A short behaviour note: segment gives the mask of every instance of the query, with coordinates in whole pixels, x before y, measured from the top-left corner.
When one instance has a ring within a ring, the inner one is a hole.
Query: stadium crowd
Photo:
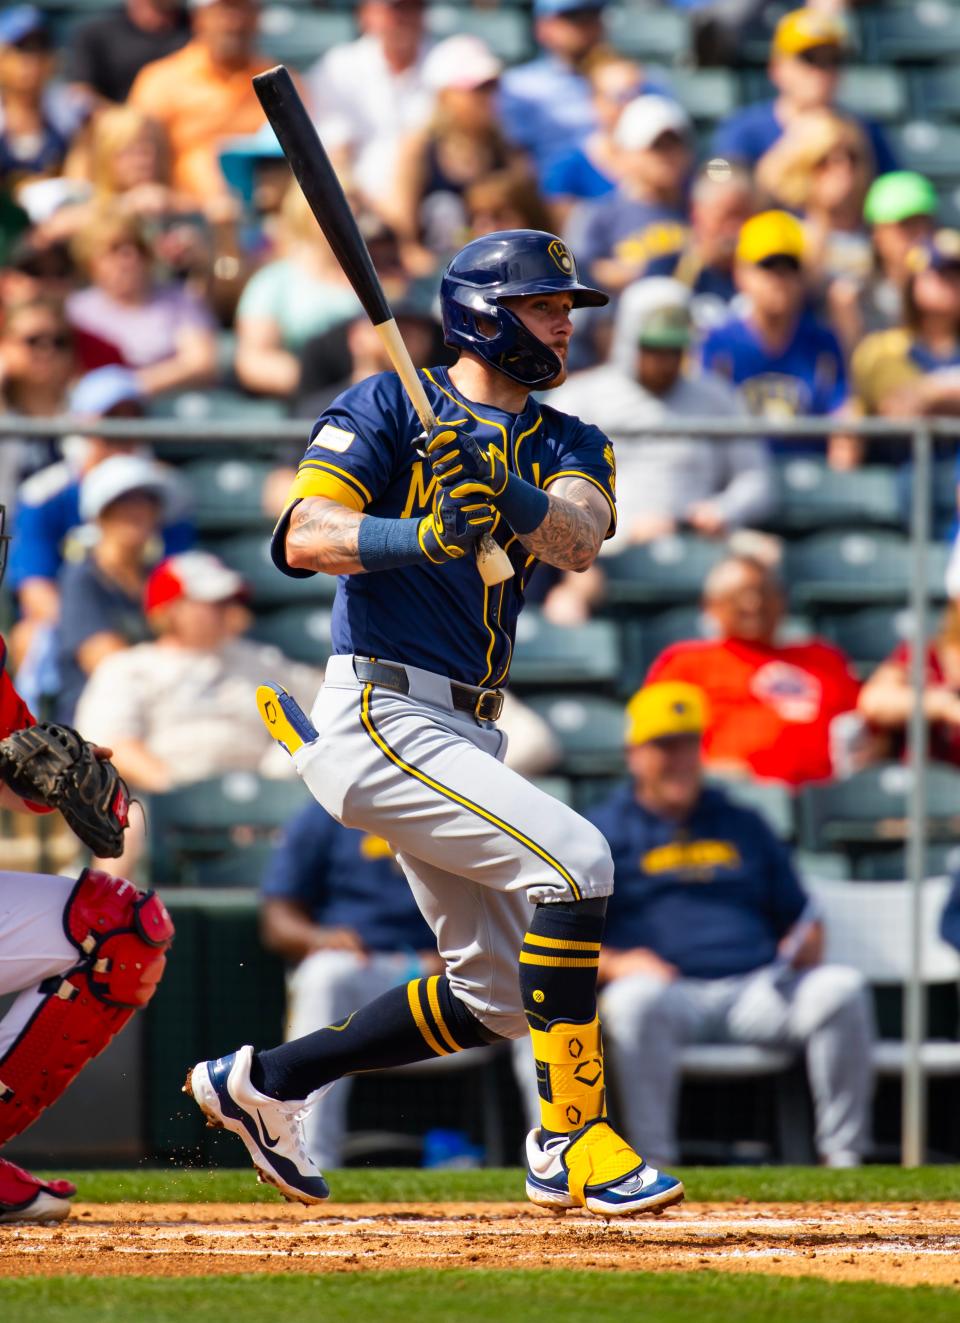
[[[579,313],[569,376],[550,402],[603,428],[617,449],[619,530],[584,575],[540,569],[530,587],[541,628],[563,632],[611,621],[621,649],[605,683],[611,707],[632,700],[628,764],[640,790],[590,810],[623,839],[624,899],[612,910],[605,969],[612,1054],[621,1071],[655,1055],[663,1071],[635,1101],[631,1138],[672,1163],[678,1045],[700,1038],[806,1046],[822,1159],[842,1166],[860,1160],[867,1147],[871,1020],[859,976],[819,964],[823,938],[786,852],[759,815],[702,786],[697,748],[712,779],[806,787],[902,761],[911,708],[911,638],[895,595],[859,596],[874,553],[892,545],[904,571],[911,470],[907,435],[867,444],[844,428],[850,419],[960,415],[960,236],[933,180],[909,167],[883,126],[843,105],[843,74],[855,55],[856,13],[827,0],[784,14],[770,31],[766,97],[712,112],[690,98],[690,61],[718,44],[732,63],[763,6],[705,7],[673,65],[638,59],[643,42],[616,39],[647,12],[594,0],[532,0],[532,7],[479,2],[444,36],[424,0],[358,0],[355,34],[305,58],[286,50],[418,365],[447,360],[434,303],[443,264],[467,239],[501,228],[532,227],[562,234],[587,278],[616,295],[610,307]],[[12,5],[0,12],[0,412],[27,419],[75,414],[76,433],[2,441],[0,495],[13,531],[8,578],[8,661],[29,701],[110,747],[134,790],[151,795],[237,770],[287,777],[257,721],[252,694],[264,667],[306,693],[323,658],[323,634],[292,643],[278,628],[288,602],[262,601],[239,545],[278,514],[298,454],[269,444],[272,422],[315,415],[345,386],[389,365],[265,125],[250,79],[276,62],[274,11],[254,0],[135,0],[91,14],[63,6]],[[264,881],[264,940],[289,961],[292,1033],[338,1017],[355,996],[432,967],[429,935],[406,898],[383,901],[390,851],[339,827],[311,804],[290,826]],[[960,769],[960,562],[933,589],[947,611],[924,651],[931,759]],[[202,397],[207,415],[261,418],[265,446],[212,464],[207,451],[98,436],[99,418],[189,417]],[[569,773],[562,705],[532,701],[506,710],[514,764],[528,774]],[[229,498],[246,462],[256,466],[255,504],[237,524],[203,517],[219,469]],[[756,418],[769,423],[768,438],[645,434],[662,422]],[[339,1161],[347,1094],[341,1084],[315,1113],[311,1139],[322,1162]],[[956,514],[955,446],[938,441],[934,528],[945,548]],[[848,597],[815,590],[817,536],[830,578],[838,557],[853,556]],[[681,591],[643,595],[641,579],[690,556],[693,569]],[[483,24],[505,14],[523,16],[529,49],[510,52]],[[696,715],[676,730],[642,685],[678,692]],[[833,420],[830,438],[778,436],[778,422],[811,416]],[[834,487],[846,503],[832,513],[798,498]],[[692,906],[690,881],[714,881],[721,898]],[[302,17],[346,15],[322,6],[292,9],[294,33]],[[669,804],[670,780],[687,785],[683,804]],[[684,933],[683,950],[659,941],[667,928]],[[124,864],[146,870],[140,838]]]

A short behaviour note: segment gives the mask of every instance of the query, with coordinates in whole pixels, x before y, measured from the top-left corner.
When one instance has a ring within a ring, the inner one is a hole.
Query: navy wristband
[[[365,516],[361,521],[358,532],[358,558],[366,571],[376,571],[398,568],[425,561],[426,557],[418,539],[419,519],[413,518],[396,519]]]
[[[549,504],[549,499],[546,493],[518,476],[510,473],[505,489],[495,500],[496,507],[516,534],[523,535],[535,531],[546,518]]]

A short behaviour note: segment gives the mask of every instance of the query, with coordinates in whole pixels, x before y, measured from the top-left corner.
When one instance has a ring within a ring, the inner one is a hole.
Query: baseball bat
[[[388,304],[368,250],[339,181],[288,70],[281,65],[255,76],[252,81],[259,101],[297,181],[321,229],[380,338],[425,431],[434,428],[438,422]],[[515,573],[507,555],[488,533],[477,544],[477,565],[484,582],[490,587],[509,578]]]

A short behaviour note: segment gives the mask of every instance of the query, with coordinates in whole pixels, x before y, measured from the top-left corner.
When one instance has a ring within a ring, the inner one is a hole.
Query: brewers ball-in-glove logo
[[[574,272],[574,260],[567,246],[560,239],[556,239],[549,244],[547,251],[560,270],[567,276]]]

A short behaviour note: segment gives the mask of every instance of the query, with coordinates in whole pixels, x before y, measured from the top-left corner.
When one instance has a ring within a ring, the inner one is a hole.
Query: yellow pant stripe
[[[540,955],[521,950],[519,957],[519,963],[560,968],[597,968],[599,964],[599,956],[585,957],[575,957]]]
[[[439,1036],[451,1051],[455,1053],[463,1050],[453,1037],[445,1023],[440,1009],[438,993],[439,975],[434,975],[427,980],[427,995],[429,1007],[435,1023]]]
[[[440,1045],[434,1036],[423,1012],[420,1001],[419,988],[422,979],[408,981],[407,988],[408,1004],[414,1020],[426,1043],[437,1056],[450,1055],[448,1050]]]
[[[361,706],[362,723],[375,744],[387,758],[405,773],[450,800],[473,812],[520,843],[558,872],[570,889],[575,900],[582,900],[582,894],[577,884],[565,868],[546,851],[517,829],[475,803],[413,767],[391,748],[374,726],[370,710],[370,698],[373,686],[367,683],[363,691]]]
[[[602,943],[594,942],[562,939],[558,939],[534,934],[527,932],[524,938],[524,946],[531,946],[542,947],[548,949],[591,952],[600,953]]]

